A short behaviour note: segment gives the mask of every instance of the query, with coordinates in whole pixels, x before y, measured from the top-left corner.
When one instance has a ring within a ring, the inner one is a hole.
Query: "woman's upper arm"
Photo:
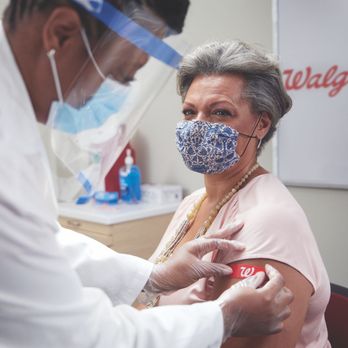
[[[245,264],[263,267],[266,263],[271,265],[278,269],[283,276],[287,287],[294,293],[294,302],[290,305],[291,311],[291,317],[285,321],[285,325],[283,331],[276,335],[252,338],[230,338],[223,346],[223,348],[231,347],[232,348],[250,347],[261,348],[270,348],[279,347],[284,348],[289,347],[295,347],[304,322],[310,298],[313,292],[313,286],[302,274],[290,266],[283,263],[272,260],[264,259],[254,259],[250,260],[244,260],[232,264]],[[224,290],[240,280],[229,277],[224,277],[222,278],[216,279],[215,288],[215,297],[219,296]]]

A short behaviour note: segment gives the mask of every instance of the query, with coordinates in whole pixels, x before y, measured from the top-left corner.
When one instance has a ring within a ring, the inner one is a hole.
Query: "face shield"
[[[167,36],[175,33],[158,17],[150,9],[131,2],[120,12],[107,1],[73,0],[108,28],[99,40],[91,46],[84,29],[81,30],[81,36],[88,58],[81,68],[68,92],[63,96],[60,80],[59,70],[56,64],[54,50],[48,53],[57,92],[57,101],[52,103],[47,124],[50,130],[51,148],[56,157],[55,173],[57,180],[57,196],[60,201],[69,201],[83,194],[93,195],[93,192],[104,189],[104,178],[136,130],[138,124],[146,110],[180,62],[181,56],[174,47],[185,48],[179,39]]]

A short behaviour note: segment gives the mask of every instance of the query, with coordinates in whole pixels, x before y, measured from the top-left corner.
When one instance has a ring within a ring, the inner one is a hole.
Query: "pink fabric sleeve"
[[[315,244],[308,222],[301,209],[281,205],[263,205],[238,215],[245,223],[243,230],[236,237],[236,239],[246,244],[246,250],[233,260],[235,261],[249,259],[270,259],[284,263],[297,270],[311,283],[315,291],[317,282],[314,278],[315,268],[312,255],[315,250],[312,248]]]
[[[322,276],[320,268],[322,261],[312,232],[303,210],[281,182],[271,174],[258,176],[230,202],[224,208],[216,222],[221,227],[225,225],[232,219],[237,217],[244,222],[244,228],[236,235],[236,239],[246,244],[246,250],[235,258],[234,261],[250,259],[270,259],[284,263],[300,272],[312,285],[315,292]]]

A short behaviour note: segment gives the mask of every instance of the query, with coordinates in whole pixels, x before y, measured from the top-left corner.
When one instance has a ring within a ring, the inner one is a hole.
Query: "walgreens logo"
[[[245,267],[241,266],[240,269],[241,269],[240,272],[241,277],[244,278],[250,277],[250,276],[255,274],[256,273],[255,271],[255,267]]]
[[[337,65],[333,65],[326,71],[322,72],[314,71],[312,67],[309,66],[302,70],[287,69],[283,71],[284,82],[286,90],[298,90],[305,89],[309,90],[316,89],[327,89],[329,97],[333,97],[337,96],[348,83],[348,71],[340,69]]]

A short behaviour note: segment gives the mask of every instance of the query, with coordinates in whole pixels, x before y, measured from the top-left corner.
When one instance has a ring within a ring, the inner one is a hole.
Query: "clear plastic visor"
[[[54,167],[57,180],[58,199],[62,201],[72,200],[81,194],[90,194],[103,189],[105,176],[135,132],[140,121],[146,110],[180,62],[181,56],[175,48],[185,51],[185,46],[178,37],[163,38],[172,32],[161,19],[155,16],[149,9],[137,7],[133,5],[126,9],[127,16],[107,3],[103,9],[91,14],[101,21],[110,29],[95,43],[90,43],[85,32],[81,29],[81,39],[86,49],[86,60],[72,81],[67,93],[61,92],[60,69],[53,56],[50,59],[57,90],[57,101],[52,104],[48,122],[50,129],[51,147],[56,159]]]

